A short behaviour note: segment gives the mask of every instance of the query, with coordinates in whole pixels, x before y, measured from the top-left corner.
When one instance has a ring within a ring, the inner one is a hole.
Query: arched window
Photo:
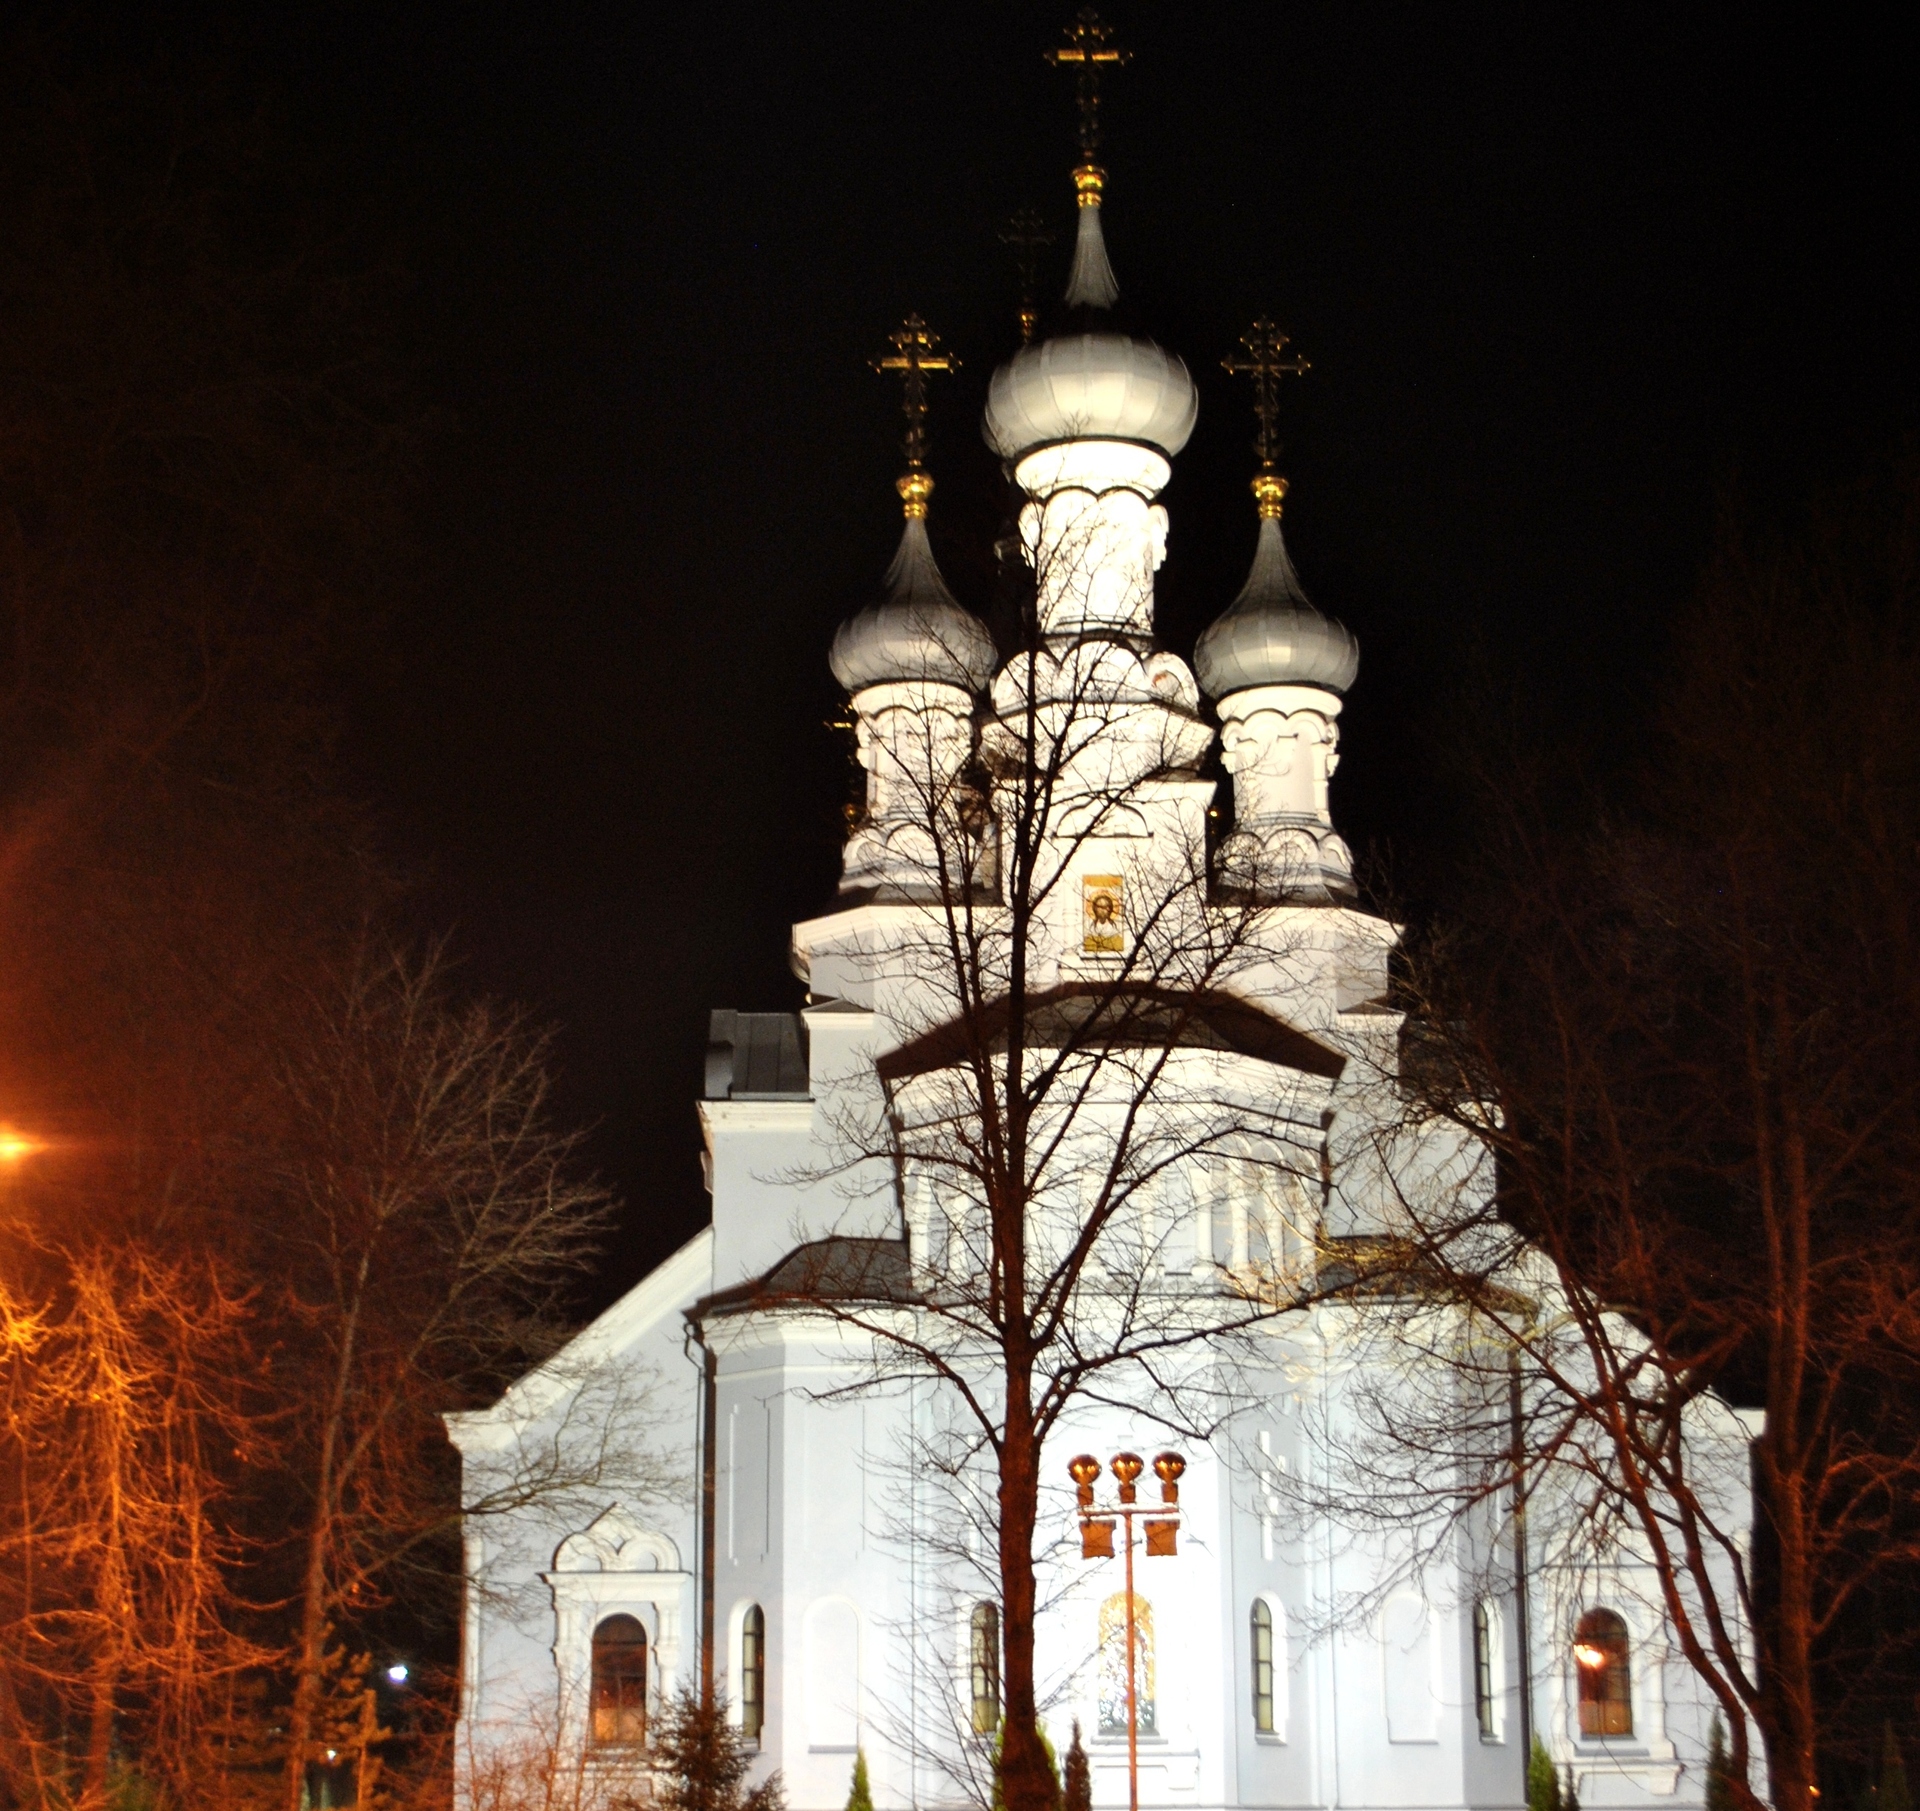
[[[1256,1732],[1270,1734],[1275,1731],[1274,1662],[1274,1632],[1272,1608],[1264,1599],[1256,1599],[1252,1605],[1250,1623],[1252,1671],[1252,1700],[1254,1725]]]
[[[1495,1673],[1498,1636],[1495,1610],[1486,1599],[1475,1602],[1473,1613],[1473,1649],[1475,1705],[1479,1734],[1483,1740],[1494,1741],[1500,1738]]]
[[[765,1719],[765,1617],[761,1607],[755,1603],[746,1609],[741,1625],[739,1695],[741,1729],[745,1738],[756,1742],[760,1739]]]
[[[1583,1736],[1630,1735],[1633,1731],[1628,1632],[1624,1621],[1612,1611],[1594,1610],[1584,1614],[1577,1627],[1573,1647],[1578,1683],[1579,1729]]]
[[[1127,1724],[1126,1594],[1117,1592],[1104,1601],[1099,1612],[1098,1720],[1101,1736],[1126,1736]],[[1155,1673],[1153,1619],[1150,1602],[1136,1595],[1134,1671],[1138,1733],[1150,1736],[1156,1733]]]
[[[997,1606],[989,1601],[974,1605],[969,1623],[969,1670],[972,1729],[977,1734],[989,1734],[998,1728],[1000,1714],[1000,1624]]]
[[[643,1625],[631,1615],[617,1614],[602,1620],[593,1631],[591,1669],[591,1737],[595,1746],[644,1744],[646,1733],[647,1639]]]

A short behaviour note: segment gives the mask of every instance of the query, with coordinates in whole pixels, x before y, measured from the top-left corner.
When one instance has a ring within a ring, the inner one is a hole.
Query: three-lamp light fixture
[[[1140,1504],[1137,1486],[1146,1464],[1136,1453],[1122,1452],[1111,1460],[1111,1470],[1118,1486],[1115,1502],[1098,1504],[1094,1488],[1102,1473],[1101,1463],[1089,1453],[1074,1457],[1067,1468],[1076,1485],[1083,1558],[1113,1558],[1115,1523],[1123,1525],[1123,1552],[1125,1563],[1125,1681],[1130,1811],[1139,1811],[1138,1753],[1137,1616],[1133,1573],[1135,1517],[1143,1521],[1147,1557],[1176,1556],[1180,1514],[1179,1481],[1187,1465],[1177,1453],[1164,1452],[1155,1457],[1152,1468],[1161,1485],[1158,1504]]]
[[[1109,1507],[1095,1504],[1095,1486],[1104,1470],[1097,1458],[1083,1453],[1069,1462],[1068,1470],[1077,1487],[1083,1558],[1112,1558],[1115,1554],[1113,1540],[1116,1521],[1142,1518],[1146,1556],[1176,1556],[1179,1509],[1179,1482],[1186,1464],[1179,1454],[1164,1451],[1153,1460],[1153,1470],[1161,1485],[1160,1504],[1139,1506],[1137,1484],[1146,1463],[1135,1453],[1123,1452],[1113,1458],[1110,1469],[1118,1484],[1117,1502]]]

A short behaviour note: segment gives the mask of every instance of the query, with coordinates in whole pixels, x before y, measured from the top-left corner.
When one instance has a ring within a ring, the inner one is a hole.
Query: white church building
[[[1282,481],[1262,465],[1257,541],[1248,582],[1185,660],[1154,642],[1154,580],[1169,539],[1160,493],[1197,423],[1197,390],[1182,359],[1104,318],[1117,293],[1100,235],[1101,172],[1083,163],[1068,326],[1026,344],[993,374],[983,431],[1019,489],[1040,656],[1004,655],[942,582],[925,531],[930,480],[911,442],[903,538],[880,601],[843,625],[830,654],[858,727],[868,803],[847,837],[841,896],[791,932],[803,1010],[714,1012],[700,1114],[712,1224],[491,1409],[449,1417],[469,1500],[460,1749],[469,1791],[505,1758],[538,1752],[577,1781],[644,1779],[648,1720],[704,1669],[796,1811],[838,1811],[862,1751],[880,1808],[985,1804],[1002,1673],[991,1552],[925,1454],[944,1415],[940,1381],[884,1365],[845,1314],[810,1312],[795,1294],[836,1288],[910,1324],[968,1256],[960,1225],[905,1161],[847,1187],[846,1127],[900,1114],[903,1085],[938,1060],[939,981],[901,953],[942,921],[924,777],[955,779],[1015,732],[1035,686],[1071,689],[1086,740],[1051,800],[1041,848],[1054,883],[1029,951],[1044,983],[1071,989],[1125,961],[1173,877],[1202,875],[1283,954],[1236,966],[1203,1056],[1264,1100],[1300,1162],[1285,1174],[1214,1165],[1155,1194],[1148,1300],[1241,1302],[1393,1220],[1392,1192],[1371,1167],[1349,1163],[1395,1061],[1399,1021],[1386,1002],[1394,928],[1355,903],[1350,858],[1328,811],[1343,699],[1359,672],[1357,641],[1307,602],[1281,537]],[[1584,1557],[1495,1515],[1408,1564],[1389,1531],[1344,1527],[1291,1486],[1343,1463],[1336,1430],[1365,1354],[1350,1302],[1278,1312],[1234,1342],[1239,1409],[1210,1440],[1181,1439],[1122,1399],[1077,1406],[1046,1447],[1037,1645],[1043,1724],[1059,1752],[1079,1724],[1099,1806],[1127,1803],[1120,1561],[1082,1558],[1069,1459],[1176,1448],[1185,1459],[1178,1552],[1138,1560],[1140,1803],[1157,1808],[1520,1807],[1529,1745],[1541,1741],[1588,1806],[1702,1806],[1710,1706],[1670,1638],[1654,1588],[1626,1552]],[[1208,839],[1217,784],[1201,772],[1217,737],[1231,787],[1231,840]],[[912,395],[937,360],[917,322],[896,339]],[[1125,822],[1089,824],[1076,785],[1125,791]],[[1262,323],[1245,366],[1268,395],[1284,344]],[[1408,1160],[1435,1174],[1468,1159],[1438,1133]],[[1189,1069],[1170,1063],[1156,1110],[1177,1124]],[[986,782],[979,835],[991,841],[1005,785]]]

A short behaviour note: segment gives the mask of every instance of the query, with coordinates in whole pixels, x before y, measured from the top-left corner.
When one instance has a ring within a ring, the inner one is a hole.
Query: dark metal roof
[[[1346,1059],[1324,1044],[1235,995],[1222,992],[1183,992],[1141,984],[1108,987],[1064,986],[1037,993],[1027,1001],[1026,1040],[1039,1049],[1200,1047],[1232,1051],[1326,1079],[1338,1079]],[[996,1053],[1005,1050],[1012,1012],[1005,999],[984,1005],[970,1022],[954,1019],[883,1055],[877,1064],[881,1079],[889,1083],[965,1063],[982,1044]]]
[[[704,1097],[711,1100],[807,1100],[810,1096],[807,1032],[803,1017],[796,1013],[756,1013],[717,1009],[711,1013],[706,1062]]]
[[[687,1313],[692,1320],[820,1302],[865,1303],[902,1303],[916,1300],[906,1246],[901,1239],[834,1237],[806,1243],[794,1249],[762,1276],[718,1292],[695,1304]]]

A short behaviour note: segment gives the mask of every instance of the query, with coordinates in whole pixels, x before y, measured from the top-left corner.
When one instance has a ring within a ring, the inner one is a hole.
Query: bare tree
[[[15,228],[0,251],[0,916],[11,976],[0,1005],[0,1113],[51,1147],[9,1178],[3,1271],[25,1333],[6,1352],[13,1432],[1,1491],[36,1553],[26,1646],[70,1683],[41,1691],[30,1668],[6,1674],[22,1780],[41,1762],[97,1784],[105,1740],[125,1764],[178,1784],[190,1752],[167,1731],[219,1732],[226,1759],[195,1759],[197,1797],[242,1790],[284,1718],[267,1679],[232,1677],[240,1656],[291,1647],[316,1728],[314,1605],[342,1661],[383,1596],[419,1586],[459,1512],[438,1411],[468,1405],[559,1338],[558,1293],[589,1247],[599,1193],[565,1177],[571,1142],[547,1130],[540,1042],[505,1016],[463,1011],[440,979],[370,964],[357,942],[398,890],[363,814],[330,784],[339,722],[329,676],[392,578],[412,431],[389,306],[397,275],[327,211],[247,100],[95,59],[77,71],[63,38],[9,27],[0,123],[0,200]],[[150,1600],[188,1535],[222,1590],[201,1598],[192,1662]],[[65,1486],[112,1457],[182,1508],[113,1522],[100,1492]],[[167,1665],[220,1691],[219,1715],[168,1709],[152,1651],[165,1626]],[[578,1481],[572,1453],[494,1480],[502,1504]],[[179,1317],[231,1315],[196,1344],[135,1284],[144,1264],[172,1278]],[[87,1263],[121,1279],[123,1319],[78,1320]],[[87,1353],[112,1384],[84,1412],[61,1394]],[[124,1573],[140,1619],[110,1616],[99,1595]],[[72,1694],[82,1651],[100,1684],[97,1719]],[[157,1416],[173,1470],[155,1483],[146,1430]],[[111,1534],[125,1549],[118,1573],[82,1564]],[[49,1528],[77,1543],[64,1570],[46,1560]],[[196,1395],[214,1361],[233,1390]],[[435,1323],[416,1304],[438,1289],[446,1299]],[[291,1520],[304,1563],[285,1573]],[[113,1402],[127,1440],[106,1445]]]
[[[295,1129],[277,1244],[285,1269],[290,1334],[283,1359],[301,1380],[291,1403],[289,1486],[298,1493],[299,1567],[285,1794],[288,1811],[297,1811],[313,1744],[332,1623],[369,1605],[458,1523],[441,1413],[487,1400],[520,1368],[555,1351],[565,1334],[565,1292],[596,1253],[608,1210],[607,1192],[578,1173],[578,1137],[553,1126],[546,1041],[513,1016],[451,1000],[440,953],[418,960],[371,949],[333,997],[316,1000],[308,1032],[284,1069]],[[505,1502],[556,1482],[539,1475],[500,1487]]]
[[[912,1464],[922,1475],[945,1475],[980,1516],[1003,1648],[997,1785],[1010,1811],[1050,1811],[1058,1788],[1037,1722],[1045,1687],[1034,1673],[1046,1442],[1078,1412],[1108,1404],[1191,1439],[1209,1439],[1232,1408],[1236,1361],[1255,1331],[1314,1294],[1324,1172],[1324,1116],[1345,1055],[1255,1002],[1302,989],[1342,936],[1358,937],[1384,958],[1385,927],[1329,907],[1323,879],[1238,844],[1221,880],[1210,862],[1207,815],[1215,784],[1197,771],[1213,738],[1187,667],[1151,646],[1144,602],[1129,633],[1096,624],[1116,577],[1136,587],[1136,524],[1092,505],[1034,522],[1026,542],[1038,578],[1024,645],[998,673],[976,747],[967,692],[949,679],[893,680],[855,693],[869,801],[848,848],[848,883],[871,885],[875,924],[831,972],[857,967],[879,1019],[875,1045],[853,1052],[825,1110],[832,1162],[789,1180],[895,1202],[908,1238],[904,1273],[883,1245],[825,1241],[782,1268],[762,1298],[771,1306],[809,1307],[870,1340],[873,1368],[856,1389],[931,1384],[952,1412]],[[913,520],[894,573],[896,597],[915,598],[926,672],[963,673],[981,654],[935,575],[912,590]],[[815,988],[833,992],[827,950],[814,950]]]
[[[1508,769],[1494,788],[1483,889],[1408,969],[1418,1028],[1411,1111],[1474,1137],[1500,1183],[1490,1204],[1404,1186],[1402,1237],[1371,1253],[1363,1286],[1410,1303],[1465,1305],[1471,1334],[1437,1339],[1428,1309],[1401,1315],[1397,1334],[1485,1416],[1380,1412],[1374,1431],[1429,1483],[1424,1504],[1494,1500],[1516,1483],[1644,1567],[1678,1647],[1725,1713],[1732,1790],[1748,1804],[1750,1731],[1763,1743],[1774,1806],[1809,1811],[1824,1747],[1852,1689],[1872,1689],[1898,1653],[1881,1632],[1858,1648],[1864,1597],[1913,1583],[1920,1558],[1920,1221],[1914,900],[1920,897],[1920,754],[1910,704],[1920,672],[1912,593],[1920,494],[1907,479],[1887,498],[1835,512],[1800,546],[1756,550],[1731,534],[1681,635],[1654,762],[1603,824],[1574,827],[1527,796],[1529,764]],[[1758,1526],[1750,1539],[1740,1483],[1749,1434]],[[1726,1403],[1764,1412],[1737,1424]]]
[[[646,1762],[637,1758],[629,1764],[611,1763],[562,1734],[558,1713],[548,1707],[528,1710],[517,1738],[471,1745],[462,1759],[463,1801],[475,1811],[622,1811],[644,1799],[648,1783]]]
[[[206,1760],[200,1725],[229,1677],[259,1657],[234,1635],[229,1577],[238,1548],[221,1510],[222,1470],[209,1446],[254,1438],[222,1359],[241,1324],[244,1305],[203,1265],[175,1263],[118,1242],[72,1252],[40,1249],[32,1272],[42,1294],[32,1305],[0,1291],[9,1483],[0,1530],[6,1589],[0,1620],[0,1775],[15,1798],[103,1805],[118,1760],[129,1744],[144,1757],[149,1778],[185,1786]],[[84,1731],[76,1756],[66,1740],[70,1727]]]

